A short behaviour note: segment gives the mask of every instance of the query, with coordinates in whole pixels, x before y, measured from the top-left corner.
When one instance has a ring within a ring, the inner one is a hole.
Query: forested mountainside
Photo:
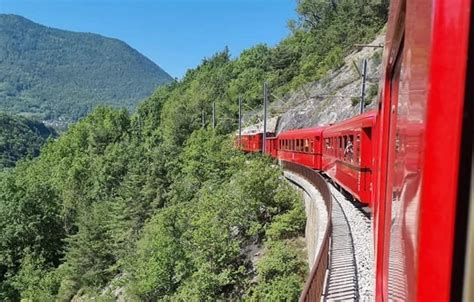
[[[273,49],[261,44],[245,51],[237,59],[231,59],[227,50],[218,53],[187,73],[183,80],[160,88],[131,115],[122,110],[101,107],[73,126],[60,138],[45,145],[37,158],[20,162],[16,167],[0,174],[0,300],[58,301],[114,301],[205,301],[228,300],[267,301],[295,301],[302,289],[308,266],[298,238],[303,233],[305,218],[300,198],[282,177],[281,170],[267,158],[259,155],[245,155],[233,150],[231,134],[236,129],[238,96],[243,95],[246,106],[254,106],[261,102],[262,82],[267,80],[274,95],[282,95],[308,81],[319,79],[329,70],[340,66],[343,56],[351,50],[351,44],[369,42],[384,25],[387,6],[349,1],[298,1],[299,20],[291,23],[294,32]],[[215,130],[201,124],[202,115],[208,121],[214,100],[217,104],[217,125]]]
[[[16,161],[26,156],[34,157],[38,156],[41,146],[46,142],[48,138],[53,138],[57,136],[57,132],[43,124],[43,123],[18,116],[11,116],[1,113],[0,114],[0,169],[14,166]]]
[[[17,15],[0,14],[0,111],[33,115],[39,119],[73,121],[85,115],[98,104],[105,104],[132,109],[155,90],[158,85],[170,83],[173,79],[157,65],[123,42],[91,33],[79,33],[45,27]]]

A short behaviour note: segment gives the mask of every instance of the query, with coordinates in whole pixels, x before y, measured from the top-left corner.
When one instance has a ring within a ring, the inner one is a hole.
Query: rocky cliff
[[[275,124],[270,123],[269,131],[274,130],[278,133],[286,130],[326,125],[346,119],[358,114],[360,110],[361,83],[362,79],[361,75],[363,59],[367,59],[367,71],[365,109],[369,110],[375,106],[378,92],[378,84],[381,73],[381,65],[384,40],[385,36],[383,32],[368,45],[380,47],[362,47],[355,50],[345,58],[343,66],[336,70],[329,72],[325,77],[318,81],[306,84],[298,90],[285,96],[281,99],[277,99],[272,95],[273,102],[269,103],[268,110],[269,119],[279,119]],[[253,123],[257,120],[262,120],[262,110],[245,113],[243,123],[247,130],[262,129],[262,123]]]

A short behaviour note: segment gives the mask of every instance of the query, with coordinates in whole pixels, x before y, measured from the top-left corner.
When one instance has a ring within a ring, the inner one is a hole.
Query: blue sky
[[[67,30],[96,33],[106,36],[121,39],[158,64],[174,77],[181,78],[187,69],[197,66],[204,57],[209,57],[228,46],[233,56],[238,55],[242,50],[258,43],[274,45],[289,34],[286,21],[296,18],[296,0],[94,0],[0,0],[0,12],[18,14],[44,25]]]

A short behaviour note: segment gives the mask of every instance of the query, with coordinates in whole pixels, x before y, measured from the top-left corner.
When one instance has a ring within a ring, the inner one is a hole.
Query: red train
[[[377,301],[399,300],[438,301],[459,300],[474,301],[474,179],[473,175],[474,97],[474,13],[471,0],[392,0],[390,10],[383,60],[383,75],[380,81],[379,99],[376,110],[324,128],[304,129],[283,132],[267,141],[266,153],[283,160],[291,161],[319,170],[327,175],[361,202],[371,205],[373,219],[376,278],[375,292]],[[257,144],[241,145],[247,152],[260,152],[262,140]]]
[[[313,128],[285,131],[276,136],[271,135],[266,140],[266,153],[276,158],[301,164],[323,172],[362,203],[371,204],[372,180],[372,171],[374,148],[373,140],[376,112],[371,111],[343,122],[326,127]],[[263,147],[262,132],[248,135],[243,135],[241,141],[241,149],[247,152],[261,152]]]

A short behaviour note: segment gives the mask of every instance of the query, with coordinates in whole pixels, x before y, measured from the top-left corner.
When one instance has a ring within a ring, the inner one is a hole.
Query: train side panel
[[[323,132],[322,163],[322,170],[334,181],[350,193],[362,203],[371,205],[372,201],[372,193],[373,187],[372,183],[373,163],[373,137],[375,130],[375,112],[372,111],[343,122],[327,127]]]
[[[279,159],[293,162],[307,166],[313,169],[320,170],[321,168],[322,128],[308,128],[306,129],[292,130],[283,132],[278,135],[278,140],[277,145],[278,150],[277,155]]]
[[[266,148],[265,153],[275,158],[277,157],[278,145],[278,138],[276,137],[270,137],[266,139],[265,150]]]
[[[408,1],[392,0],[384,56],[384,75],[381,80],[381,99],[377,122],[380,127],[380,138],[377,148],[376,166],[379,167],[375,180],[377,206],[375,208],[374,222],[376,249],[376,297],[378,301],[400,300],[407,301],[440,301],[459,300],[462,282],[454,283],[455,279],[462,280],[462,268],[454,269],[454,263],[463,257],[454,257],[455,236],[460,140],[466,79],[466,67],[472,2],[465,0],[412,0]]]
[[[243,134],[239,143],[239,138],[240,137],[236,136],[235,141],[235,145],[240,149],[245,152],[261,152],[262,150],[262,137],[263,137],[262,133],[257,133],[253,134]],[[240,148],[239,146],[240,143]]]

